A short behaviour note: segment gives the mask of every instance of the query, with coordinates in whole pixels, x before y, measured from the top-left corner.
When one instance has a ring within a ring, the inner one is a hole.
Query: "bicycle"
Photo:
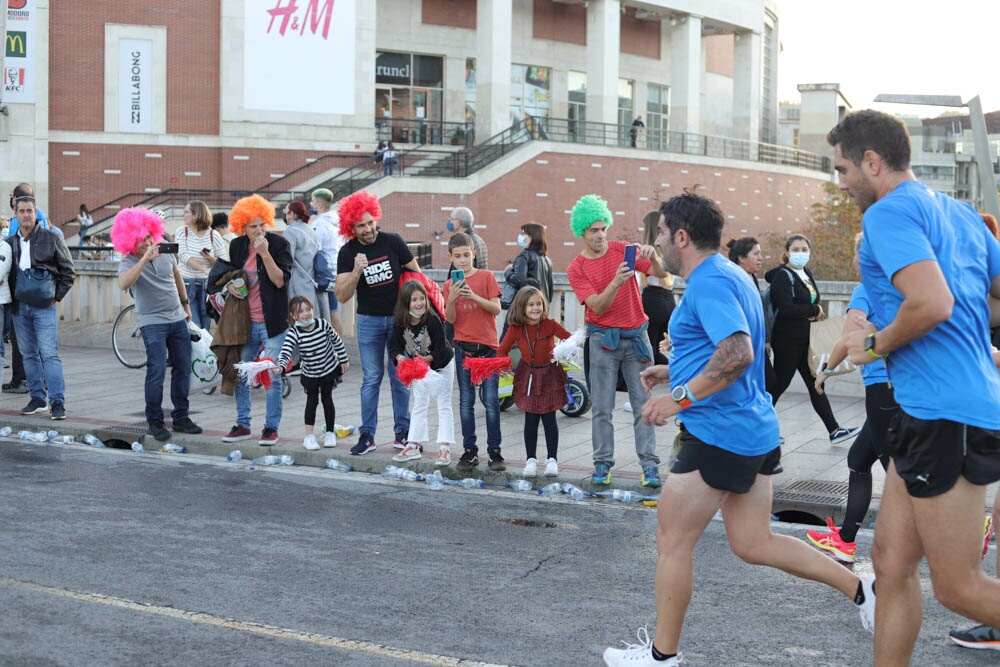
[[[138,369],[147,366],[146,348],[142,336],[134,303],[122,309],[114,322],[112,336],[113,349],[118,361],[128,368]]]

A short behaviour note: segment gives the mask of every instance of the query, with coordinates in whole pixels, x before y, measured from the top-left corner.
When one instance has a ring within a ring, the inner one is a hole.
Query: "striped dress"
[[[277,361],[278,367],[286,367],[291,360],[297,357],[300,362],[300,369],[303,376],[313,378],[321,378],[331,373],[339,366],[349,362],[343,342],[327,320],[316,317],[315,324],[311,330],[305,330],[295,325],[288,327]]]

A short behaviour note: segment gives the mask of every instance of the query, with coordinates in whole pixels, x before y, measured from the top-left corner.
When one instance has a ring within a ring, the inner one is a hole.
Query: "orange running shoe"
[[[807,530],[807,537],[814,546],[829,553],[837,560],[844,563],[855,563],[856,542],[846,542],[841,539],[840,532],[830,516],[825,521],[831,532],[823,532],[816,530]]]

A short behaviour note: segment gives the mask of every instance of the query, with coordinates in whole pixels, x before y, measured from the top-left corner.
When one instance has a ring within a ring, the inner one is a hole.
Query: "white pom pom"
[[[586,329],[580,328],[567,339],[557,344],[553,350],[553,358],[557,361],[564,364],[574,364],[580,366],[583,364],[583,351],[582,346],[586,339]]]

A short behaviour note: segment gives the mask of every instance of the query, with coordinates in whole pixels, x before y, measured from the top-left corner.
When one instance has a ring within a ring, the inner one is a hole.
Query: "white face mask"
[[[810,253],[808,252],[789,252],[789,262],[794,268],[801,269],[806,266],[810,258]]]
[[[518,235],[517,239],[517,243],[519,247],[523,248],[527,248],[529,244],[529,237],[523,233]]]

